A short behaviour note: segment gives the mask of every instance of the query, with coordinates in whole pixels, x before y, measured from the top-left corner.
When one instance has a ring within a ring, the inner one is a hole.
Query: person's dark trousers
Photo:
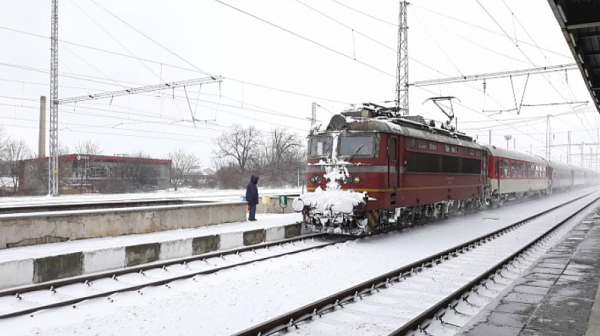
[[[248,219],[251,220],[256,220],[255,217],[256,207],[257,205],[255,204],[250,206],[249,217]]]

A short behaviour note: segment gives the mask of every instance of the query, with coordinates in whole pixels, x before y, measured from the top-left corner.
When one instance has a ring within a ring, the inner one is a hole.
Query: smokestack
[[[40,100],[40,110],[39,127],[39,131],[38,154],[38,158],[45,158],[46,156],[45,152],[46,142],[46,97],[41,95]]]

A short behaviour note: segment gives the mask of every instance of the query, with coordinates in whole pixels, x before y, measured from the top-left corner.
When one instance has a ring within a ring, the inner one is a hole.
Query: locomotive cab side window
[[[416,146],[416,142],[415,139],[409,138],[407,138],[406,141],[406,146],[412,148],[413,148]]]
[[[436,143],[430,142],[429,145],[429,149],[432,150],[437,150],[437,145]]]
[[[427,142],[424,140],[418,140],[418,148],[423,149],[427,149]]]

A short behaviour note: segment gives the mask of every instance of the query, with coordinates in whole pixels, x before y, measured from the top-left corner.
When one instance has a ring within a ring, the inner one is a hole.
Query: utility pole
[[[551,158],[551,116],[549,115],[547,115],[547,119],[546,138],[546,151],[545,156],[546,154],[546,159],[550,160]]]
[[[513,138],[513,150],[516,151],[516,138],[517,137]]]
[[[50,114],[49,137],[49,165],[48,194],[54,196],[58,196],[58,140],[58,0],[53,0],[51,14],[51,47],[50,82]]]
[[[571,131],[568,131],[568,139],[567,156],[567,164],[571,164]]]
[[[505,135],[504,137],[507,142],[507,151],[509,148],[509,143],[512,138],[512,135]]]
[[[40,109],[39,128],[38,151],[38,158],[43,159],[46,157],[46,150],[45,152],[46,144],[46,97],[41,95],[40,100]]]
[[[492,132],[490,128],[489,132],[489,136],[488,134],[489,140],[489,144],[491,147],[492,141]]]
[[[532,154],[532,144],[530,144],[530,154]]]
[[[312,112],[310,122],[311,120],[311,129],[313,129],[316,124],[316,114],[317,108],[319,105],[315,102],[313,102],[312,105]]]
[[[400,0],[398,34],[397,58],[396,89],[396,105],[397,113],[401,113],[405,115],[409,115],[408,86],[408,41],[407,10],[408,2],[405,0]]]

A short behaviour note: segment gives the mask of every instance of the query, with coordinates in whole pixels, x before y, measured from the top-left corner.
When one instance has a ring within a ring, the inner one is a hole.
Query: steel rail
[[[462,297],[467,292],[476,287],[480,283],[491,275],[495,273],[520,255],[553,233],[559,228],[580,213],[600,199],[600,197],[598,197],[562,221],[556,224],[546,231],[546,232],[536,239],[504,259],[488,270],[448,296],[443,300],[433,306],[406,324],[396,330],[390,334],[396,336],[403,335],[419,327],[424,322],[436,316],[438,312],[449,305],[454,301]],[[441,313],[440,317],[444,315]]]
[[[285,331],[296,324],[312,319],[316,315],[321,315],[325,312],[333,310],[337,307],[342,307],[358,298],[376,291],[392,282],[408,277],[424,268],[429,268],[435,266],[443,260],[470,250],[508,232],[512,231],[525,224],[544,215],[591,195],[593,192],[584,195],[526,218],[510,225],[440,252],[409,264],[346,289],[264,322],[234,334],[234,336],[265,336]],[[419,319],[419,323],[409,322],[411,326],[420,324],[425,319]],[[600,197],[591,202],[586,207],[597,201]],[[440,311],[439,306],[433,313]],[[576,215],[572,214],[569,219]],[[561,225],[564,221],[555,226]],[[512,259],[512,256],[506,259]]]
[[[327,234],[318,233],[299,236],[282,240],[241,247],[234,249],[222,251],[217,251],[180,258],[154,262],[149,263],[137,266],[128,267],[120,269],[83,275],[61,279],[54,280],[41,283],[0,290],[0,297],[11,295],[24,294],[29,292],[53,288],[55,289],[67,285],[94,281],[100,279],[120,276],[126,274],[144,272],[148,270],[186,263],[205,259],[225,256],[275,246],[286,244],[313,238],[320,238]]]

